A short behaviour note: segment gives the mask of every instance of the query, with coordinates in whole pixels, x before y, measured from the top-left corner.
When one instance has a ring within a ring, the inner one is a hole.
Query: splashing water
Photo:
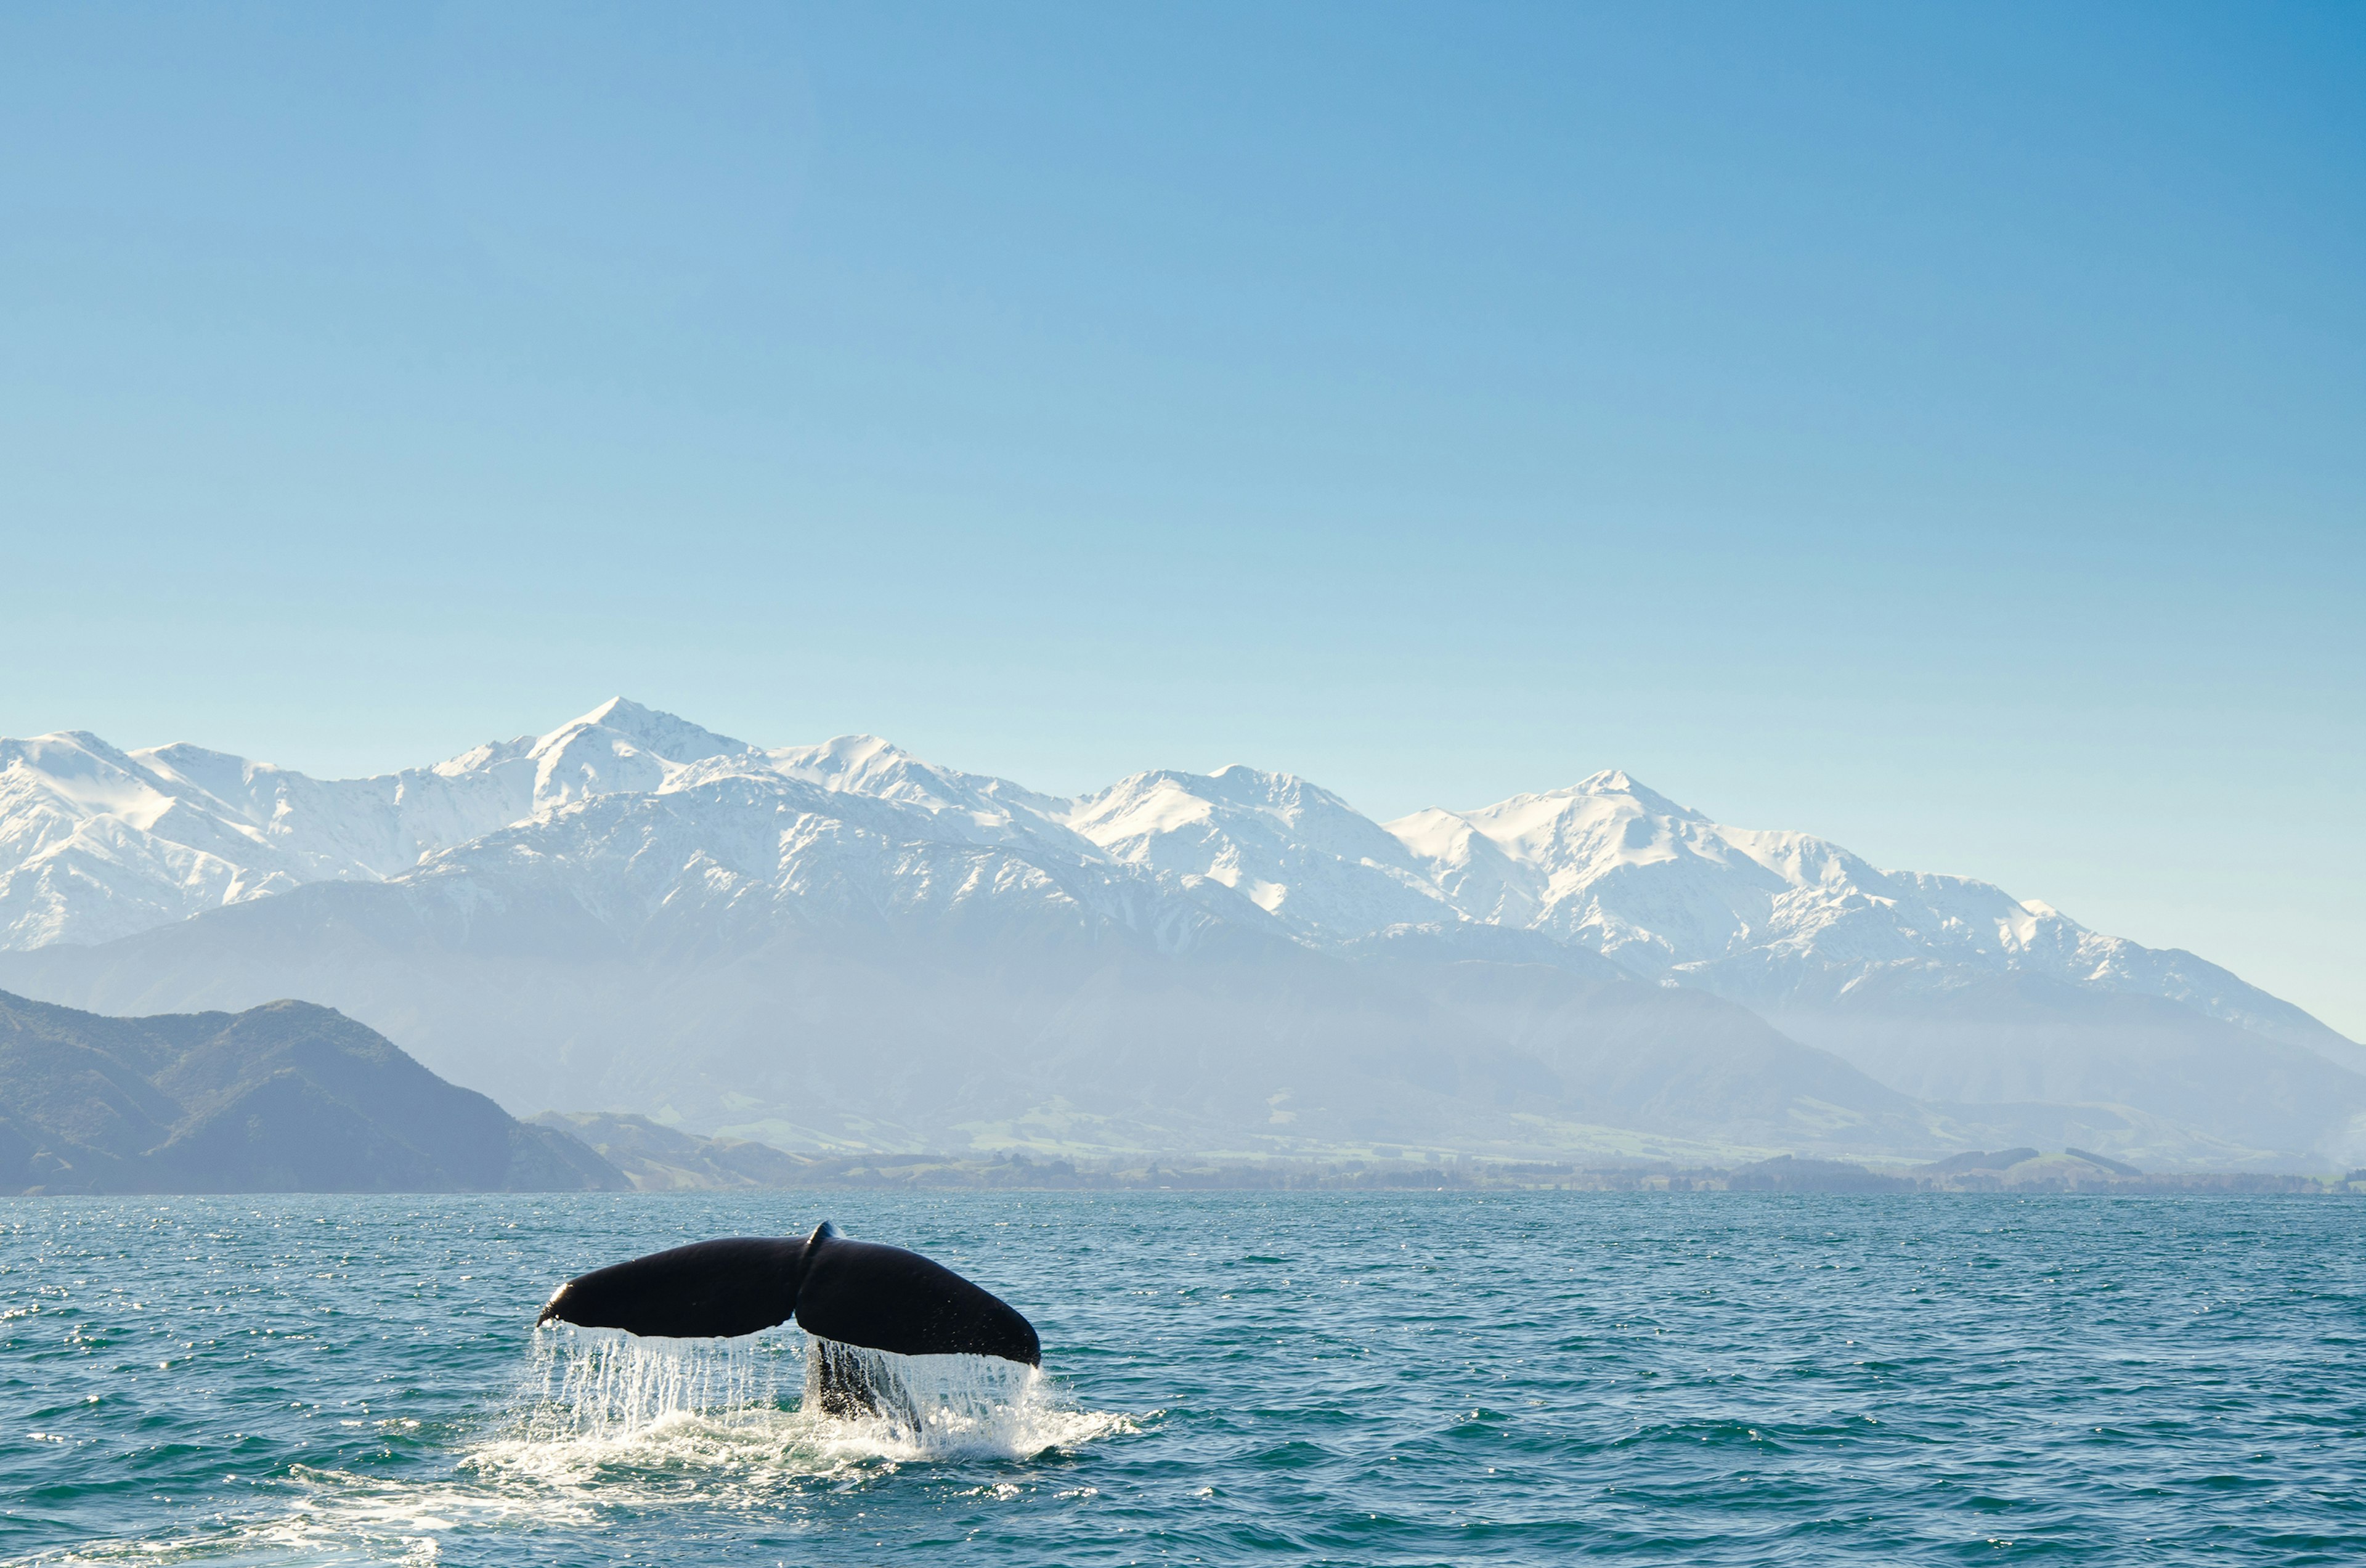
[[[795,1523],[820,1497],[884,1481],[908,1464],[1019,1461],[1135,1427],[1127,1417],[1077,1411],[1037,1369],[980,1356],[902,1357],[781,1331],[733,1339],[643,1339],[614,1330],[567,1326],[535,1332],[529,1362],[518,1374],[485,1439],[463,1450],[445,1474],[396,1477],[354,1468],[294,1464],[270,1485],[277,1506],[258,1517],[219,1519],[171,1542],[88,1541],[58,1562],[107,1559],[137,1563],[202,1559],[254,1568],[438,1562],[445,1541],[498,1535],[597,1531],[605,1518],[681,1511],[696,1518]]]
[[[817,1338],[808,1343],[804,1408],[845,1428],[848,1439],[871,1441],[883,1454],[912,1458],[973,1454],[1020,1457],[1096,1434],[1097,1418],[1058,1406],[1040,1369],[996,1358],[968,1355],[906,1356]]]
[[[652,1471],[701,1472],[715,1482],[758,1490],[863,1466],[963,1458],[1020,1459],[1132,1427],[1126,1417],[1076,1410],[1038,1369],[990,1358],[963,1355],[906,1357],[783,1333],[726,1340],[642,1339],[614,1330],[563,1328],[537,1333],[534,1356],[494,1438],[473,1449],[463,1461],[468,1469],[559,1485],[615,1485]],[[804,1391],[800,1404],[788,1405],[782,1392],[793,1382]]]

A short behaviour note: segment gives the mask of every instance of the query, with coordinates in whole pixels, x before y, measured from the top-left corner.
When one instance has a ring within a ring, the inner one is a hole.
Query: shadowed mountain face
[[[868,736],[769,751],[620,700],[558,728],[381,779],[326,783],[184,745],[125,753],[82,734],[0,742],[0,987],[109,1012],[241,1008],[291,995],[339,1007],[520,1112],[596,1104],[804,1149],[1344,1153],[1366,1145],[1540,1155],[1786,1148],[1931,1156],[1976,1144],[2078,1143],[2154,1167],[2366,1159],[2366,1052],[2304,1013],[2187,953],[2142,949],[1973,879],[1878,869],[1821,839],[1724,827],[1616,772],[1467,813],[1428,811],[1380,825],[1306,780],[1246,768],[1143,773],[1073,800],[928,763]]]
[[[184,1192],[538,1190],[614,1190],[629,1183],[580,1141],[513,1121],[488,1098],[443,1081],[377,1033],[326,1008],[285,1000],[240,1012],[112,1019],[0,994],[0,1191]]]
[[[2216,1164],[2239,1164],[2278,1148],[2323,1148],[2343,1165],[2366,1131],[2366,1078],[2297,1043],[2263,1036],[2160,998],[2080,987],[2044,975],[1969,971],[1927,962],[1904,962],[1859,971],[1820,988],[1798,986],[1767,1016],[1790,1036],[1824,1048],[1904,1092],[1972,1114],[1974,1107],[2022,1107],[2013,1113],[1985,1112],[1995,1124],[2017,1126],[2027,1138],[2058,1144],[2095,1134],[2107,1143],[2125,1147],[2129,1136],[2112,1128],[2143,1119],[2203,1130],[2219,1144]],[[2039,1106],[2088,1108],[2080,1114],[2034,1111]]]

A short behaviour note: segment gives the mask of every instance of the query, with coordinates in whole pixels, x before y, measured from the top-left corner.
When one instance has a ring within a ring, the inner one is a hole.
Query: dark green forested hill
[[[630,1181],[587,1145],[557,1130],[518,1122],[487,1097],[444,1081],[381,1035],[330,1009],[288,1000],[243,1010],[119,1019],[31,1001],[0,991],[0,1192],[419,1191],[625,1190]]]

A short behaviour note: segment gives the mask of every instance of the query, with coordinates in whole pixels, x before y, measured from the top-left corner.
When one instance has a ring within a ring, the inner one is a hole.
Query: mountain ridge
[[[1413,916],[1529,927],[1600,952],[1645,977],[1718,963],[1763,945],[1881,962],[1934,947],[2195,1004],[2215,1016],[2320,1049],[2358,1046],[2297,1008],[2180,949],[2156,950],[2090,931],[2042,901],[2016,899],[1978,878],[1880,869],[1828,840],[1797,831],[1731,829],[1651,790],[1619,769],[1460,813],[1436,807],[1380,824],[1308,779],[1233,764],[1208,774],[1154,769],[1072,799],[927,762],[873,735],[766,750],[617,696],[542,735],[485,743],[444,761],[364,779],[326,781],[181,742],[127,753],[81,730],[0,743],[0,949],[107,938],[315,880],[386,880],[446,850],[573,801],[609,794],[663,793],[719,776],[761,772],[806,780],[830,792],[923,807],[984,842],[1031,836],[1169,872],[1259,888],[1280,908],[1309,888],[1252,874],[1293,852],[1361,890],[1374,908],[1287,922],[1328,940],[1349,940]],[[146,835],[181,895],[114,901],[94,917],[29,918],[31,886],[62,848],[57,840],[102,823],[96,836],[117,847]],[[1706,866],[1729,874],[1716,889],[1665,887]],[[79,792],[55,785],[112,768],[120,775]],[[1306,837],[1310,806],[1329,841]],[[1253,824],[1265,842],[1238,842],[1238,829]],[[60,767],[62,748],[88,753]]]
[[[2079,1102],[2081,1137],[2124,1153],[2162,1138],[2263,1157],[2342,1144],[2366,1053],[2315,1019],[2195,956],[2113,939],[1975,878],[1883,870],[1812,834],[1727,828],[1616,771],[1465,812],[1433,809],[1379,824],[1310,780],[1235,764],[1208,774],[1154,769],[1073,799],[928,762],[869,735],[769,750],[616,698],[562,726],[396,774],[327,783],[187,746],[123,753],[89,736],[0,742],[0,975],[69,999],[163,1005],[246,998],[223,975],[396,1012],[403,964],[437,965],[447,998],[487,995],[459,976],[497,963],[559,970],[585,952],[638,967],[653,994],[678,995],[683,975],[760,971],[725,1029],[752,1042],[800,984],[842,1019],[864,994],[947,985],[941,1013],[899,1012],[907,1030],[952,1029],[964,1004],[985,1008],[1005,1089],[1079,1017],[1159,1034],[1141,999],[1186,974],[1312,1021],[1310,995],[1343,1010],[1291,1037],[1313,1051],[1383,990],[1435,1024],[1441,1054],[1521,1051],[1493,1010],[1407,986],[1396,968],[1432,962],[1485,964],[1504,987],[1518,965],[1722,998],[1865,1075],[1854,1111],[1940,1149],[1959,1115],[1872,1109],[1907,1084],[1935,1104],[2011,1077],[1946,1066],[1979,1041],[1994,985],[2024,975],[2056,985],[2048,1050],[2136,1079]],[[2248,1074],[2293,1071],[2285,1047],[2325,1060],[2324,1115],[2287,1099],[2269,1120],[2214,1130],[2191,1119],[2217,1095],[2232,1106]],[[1756,1079],[1740,1120],[1693,1106],[1693,1132],[1785,1126]],[[545,1108],[514,1051],[485,1061],[497,1094]],[[417,1043],[432,1053],[472,1031],[449,998]],[[692,998],[641,1024],[666,1040],[713,1010]],[[1549,1068],[1538,1116],[1594,1102]],[[2135,1038],[2178,1042],[2161,1084],[2126,1046]],[[1256,955],[1247,968],[1192,967],[1200,950]],[[704,1124],[728,1126],[730,1089],[717,1081]],[[222,919],[291,897],[283,920]],[[1265,1028],[1220,1004],[1210,1027]],[[1616,1078],[1618,1064],[1584,1056],[1586,1073]],[[1308,971],[1293,950],[1348,966]],[[1649,1122],[1648,1097],[1612,1109]],[[312,897],[333,884],[383,895]]]

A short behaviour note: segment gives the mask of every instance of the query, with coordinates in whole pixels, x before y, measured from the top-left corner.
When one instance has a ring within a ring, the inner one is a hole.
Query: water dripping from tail
[[[538,1335],[520,1436],[535,1440],[625,1441],[648,1428],[691,1421],[715,1427],[766,1425],[781,1416],[782,1370],[790,1348],[781,1337],[761,1336],[723,1340],[645,1339],[612,1330],[573,1330]]]
[[[637,1337],[617,1330],[568,1328],[537,1334],[535,1353],[497,1438],[476,1452],[479,1466],[580,1481],[598,1471],[614,1485],[614,1467],[683,1466],[790,1475],[832,1473],[849,1465],[916,1462],[959,1458],[1020,1459],[1135,1428],[1124,1416],[1082,1411],[1038,1368],[993,1357],[961,1354],[903,1356],[789,1332],[725,1339]]]
[[[804,1409],[883,1447],[924,1455],[984,1452],[1015,1455],[1034,1452],[1089,1435],[1076,1424],[1102,1421],[1063,1407],[1039,1368],[992,1357],[960,1354],[911,1357],[813,1337],[806,1349]]]

